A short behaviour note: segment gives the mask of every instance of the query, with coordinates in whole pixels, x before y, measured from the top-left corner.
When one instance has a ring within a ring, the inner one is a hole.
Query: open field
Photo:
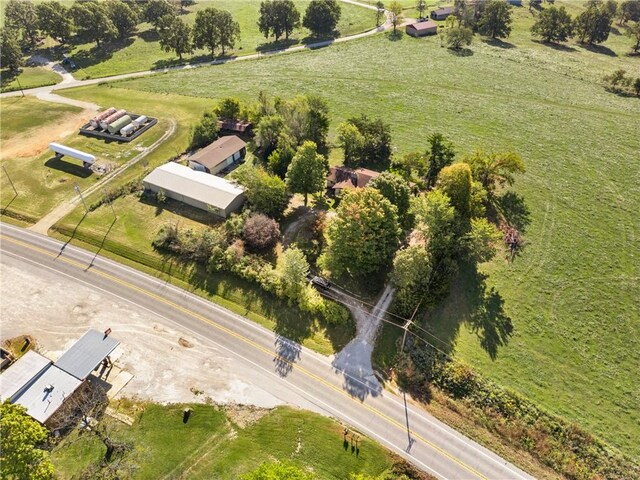
[[[79,68],[72,73],[78,79],[95,78],[170,66],[185,63],[206,61],[211,59],[209,51],[197,50],[191,55],[185,55],[181,62],[173,53],[164,52],[159,45],[158,36],[151,24],[143,23],[138,26],[138,33],[130,38],[122,41],[118,40],[97,49],[95,43],[74,45],[69,53],[74,59]],[[273,42],[273,38],[267,39],[259,32],[257,25],[260,4],[260,0],[206,0],[202,0],[187,9],[181,17],[188,23],[193,25],[197,12],[211,6],[231,12],[235,20],[240,24],[241,36],[234,49],[226,54],[234,56],[251,54],[263,50],[270,50],[309,42],[309,31],[304,28],[297,29],[288,41]],[[375,13],[369,9],[346,3],[341,3],[342,15],[337,28],[341,36],[356,34],[375,27]],[[302,18],[310,0],[294,0]],[[56,80],[29,86],[39,86],[57,83],[60,77]],[[12,83],[6,86],[6,90],[14,90],[18,87]],[[48,56],[48,51],[44,50],[43,55]],[[73,2],[61,2],[69,5]]]
[[[88,99],[119,91],[140,99],[147,95],[182,93],[193,97],[216,98],[232,95],[253,101],[260,89],[284,96],[313,92],[327,96],[332,106],[332,133],[340,120],[361,113],[382,117],[390,123],[399,155],[423,147],[430,132],[442,132],[451,137],[461,153],[480,145],[493,149],[513,148],[523,155],[529,171],[518,180],[517,193],[525,197],[527,210],[526,251],[511,264],[499,260],[485,267],[487,288],[495,287],[515,328],[508,344],[497,349],[495,361],[483,348],[468,323],[470,311],[464,301],[447,304],[429,315],[426,324],[464,360],[501,384],[514,389],[549,409],[579,423],[637,458],[640,452],[637,440],[640,392],[635,373],[640,365],[638,330],[640,284],[638,280],[638,172],[640,101],[607,93],[599,83],[601,76],[622,67],[640,76],[639,58],[627,57],[629,39],[616,33],[599,49],[587,49],[572,43],[565,49],[554,49],[532,41],[527,33],[516,31],[508,43],[493,45],[476,38],[471,54],[459,57],[440,47],[438,38],[389,40],[384,35],[319,51],[138,79],[116,84],[117,88],[95,87],[72,93],[75,98]],[[469,291],[479,284],[477,276],[464,275],[453,285],[471,302]],[[519,29],[531,21],[527,8],[517,10]],[[172,96],[176,101],[193,102],[194,98]],[[227,78],[243,78],[242,82],[229,83]]]
[[[68,158],[57,159],[46,147],[50,141],[57,141],[97,156],[97,164],[106,166],[111,171],[137,155],[161,137],[170,127],[170,119],[162,118],[153,128],[137,139],[129,143],[108,142],[98,139],[79,135],[76,129],[93,115],[92,111],[74,115],[71,122],[60,131],[59,127],[63,117],[56,118],[60,111],[55,103],[52,109],[53,117],[42,123],[32,146],[35,155],[24,157],[18,152],[7,157],[3,153],[3,164],[18,194],[16,197],[3,170],[2,191],[0,195],[0,205],[21,217],[35,221],[64,201],[75,195],[75,185],[84,190],[98,181],[100,176],[82,167],[81,162]],[[29,124],[36,121],[29,119],[30,113],[35,120],[39,118],[37,111],[48,112],[48,103],[31,100],[15,102],[11,99],[6,102],[11,105],[12,111],[20,123]],[[30,142],[29,131],[21,134],[24,142]],[[148,113],[147,108],[140,113]]]
[[[265,462],[288,460],[306,470],[311,471],[321,479],[347,479],[350,473],[377,475],[389,470],[397,460],[385,449],[371,440],[361,437],[358,454],[352,453],[350,446],[343,447],[342,427],[336,422],[316,414],[284,407],[268,411],[237,407],[228,412],[212,405],[187,405],[194,410],[188,423],[182,423],[182,410],[186,405],[152,405],[146,405],[142,413],[136,413],[134,426],[128,427],[108,418],[104,421],[114,426],[113,439],[132,442],[140,451],[133,453],[139,467],[133,478],[138,479],[178,478],[201,479],[236,479]],[[54,451],[52,458],[57,471],[62,478],[72,478],[93,462],[99,462],[104,455],[104,447],[95,436],[86,435],[78,437],[74,432],[71,437]],[[131,406],[125,403],[125,412]]]
[[[58,74],[52,71],[42,67],[24,67],[17,77],[5,69],[0,72],[0,92],[19,90],[20,88],[27,89],[56,84],[61,81],[62,77]]]

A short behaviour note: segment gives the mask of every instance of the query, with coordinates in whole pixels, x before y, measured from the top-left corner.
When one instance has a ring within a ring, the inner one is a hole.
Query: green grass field
[[[56,84],[61,81],[62,77],[58,74],[42,67],[25,67],[21,69],[20,74],[16,76],[5,69],[0,72],[0,92],[12,91],[16,90],[33,88]]]
[[[181,63],[173,53],[161,51],[156,32],[150,24],[144,23],[139,26],[136,35],[124,41],[116,41],[100,49],[95,48],[95,43],[74,46],[71,53],[79,68],[73,75],[80,79],[101,77],[165,67],[182,63],[206,61],[211,60],[208,51],[198,50],[191,55],[186,55]],[[190,24],[194,24],[197,11],[211,6],[231,12],[235,19],[240,25],[241,37],[234,50],[226,53],[233,56],[246,55],[264,49],[274,49],[306,42],[309,32],[303,28],[296,31],[286,44],[283,40],[278,44],[273,44],[273,38],[267,39],[259,32],[257,25],[260,0],[218,0],[214,1],[199,1],[181,17]],[[338,27],[341,36],[351,35],[375,27],[375,13],[367,9],[350,4],[341,3],[342,15]],[[296,5],[302,16],[310,0],[295,0]]]
[[[35,221],[43,216],[57,205],[75,195],[74,188],[76,184],[83,190],[94,184],[101,178],[97,175],[82,167],[81,162],[66,158],[59,160],[55,159],[51,151],[45,148],[41,153],[31,157],[13,157],[5,158],[2,164],[6,169],[18,193],[16,198],[3,170],[1,180],[0,205],[4,208],[8,208],[20,216]],[[62,139],[60,143],[96,155],[98,163],[116,168],[135,156],[159,139],[170,126],[170,118],[161,118],[158,124],[137,139],[129,143],[108,142],[98,139],[79,135],[76,131]],[[22,99],[18,102],[13,99],[5,99],[3,103],[3,130],[6,122],[11,124],[8,128],[8,137],[19,131],[25,142],[29,141],[29,128],[55,126],[65,112],[80,112],[80,109],[29,99]],[[46,128],[41,128],[36,134],[47,136]],[[147,113],[151,110],[145,106],[144,110],[128,110],[135,112]],[[38,111],[47,112],[47,116],[37,116]],[[123,103],[113,103],[119,107],[125,107]],[[15,125],[10,119],[16,118]]]
[[[314,413],[282,407],[260,414],[248,411],[227,416],[224,410],[208,405],[188,405],[194,410],[187,424],[182,423],[182,411],[185,405],[147,405],[143,413],[137,414],[135,423],[130,427],[107,418],[106,423],[112,426],[112,437],[118,441],[129,441],[136,447],[132,457],[138,466],[133,479],[148,479],[170,478],[179,479],[236,479],[265,462],[288,460],[324,480],[345,480],[352,473],[379,475],[388,470],[399,460],[388,451],[373,441],[361,436],[358,454],[352,453],[350,446],[344,447],[341,424]],[[56,471],[62,480],[72,478],[92,463],[99,462],[104,455],[104,447],[95,436],[86,434],[79,436],[75,432],[55,450],[52,457]]]
[[[517,191],[526,201],[530,224],[526,232],[527,248],[513,264],[500,260],[485,266],[488,287],[494,286],[504,300],[505,311],[514,324],[514,334],[492,360],[468,324],[468,308],[457,299],[430,314],[425,324],[450,344],[458,356],[503,385],[514,388],[550,410],[574,420],[637,458],[640,452],[637,442],[640,392],[636,378],[640,363],[638,332],[640,286],[638,278],[637,203],[640,199],[637,126],[640,121],[640,101],[607,93],[599,83],[601,76],[621,67],[640,76],[639,58],[627,57],[629,39],[616,33],[600,48],[587,49],[571,42],[562,50],[535,43],[524,30],[532,21],[526,8],[517,9],[517,29],[506,43],[490,44],[477,37],[469,55],[459,57],[440,47],[438,38],[390,40],[384,35],[319,51],[138,79],[116,84],[118,89],[96,88],[73,94],[76,98],[122,89],[131,96],[184,94],[184,102],[235,95],[252,101],[260,90],[287,97],[300,93],[319,93],[330,99],[333,129],[340,120],[362,113],[382,117],[391,124],[398,155],[425,147],[428,134],[441,131],[453,139],[460,153],[482,146],[495,149],[514,148],[526,159],[528,171],[518,180]],[[454,285],[464,298],[475,279],[462,277]],[[576,2],[555,2],[576,11]],[[242,78],[242,82],[228,82],[228,78]]]
[[[73,106],[39,101],[31,97],[4,98],[0,102],[2,113],[0,117],[0,141],[5,142],[9,140],[14,136],[18,134],[27,135],[33,130],[48,124],[54,124],[63,119],[67,114],[79,113],[82,109]],[[39,112],[46,112],[46,115],[40,115]]]

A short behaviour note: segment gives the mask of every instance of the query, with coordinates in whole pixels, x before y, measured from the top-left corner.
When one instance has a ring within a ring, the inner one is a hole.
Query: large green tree
[[[623,25],[630,21],[640,22],[640,1],[636,0],[626,0],[619,4],[618,12],[619,20],[620,25]]]
[[[274,218],[280,218],[287,207],[290,199],[290,195],[287,190],[285,182],[276,175],[270,174],[260,167],[256,167],[246,164],[232,172],[231,177],[236,179],[241,185],[245,187],[245,193],[249,205],[252,210],[259,212]]]
[[[42,32],[51,37],[58,40],[62,43],[68,43],[72,34],[74,25],[68,8],[56,0],[52,0],[41,3],[37,5],[37,10],[40,28]]]
[[[513,21],[511,14],[512,7],[503,0],[489,0],[486,4],[483,12],[478,23],[478,29],[480,34],[494,38],[507,38],[510,34],[512,29],[511,25]]]
[[[464,157],[463,162],[467,164],[471,167],[473,178],[480,183],[487,192],[492,195],[496,188],[505,185],[513,185],[515,179],[515,175],[526,172],[524,162],[520,156],[514,152],[510,152],[488,153],[482,150],[477,150],[471,154]]]
[[[305,12],[303,22],[303,26],[310,30],[313,36],[318,37],[332,35],[336,29],[339,20],[341,15],[341,10],[340,6],[336,0],[311,0]]]
[[[230,13],[213,7],[211,7],[198,11],[193,29],[193,42],[195,47],[200,48],[208,48],[213,56],[216,49],[220,48],[223,56],[227,49],[232,49],[239,38],[240,34],[240,29],[239,24],[235,21]]]
[[[77,30],[80,35],[88,40],[95,41],[98,48],[102,45],[103,42],[108,42],[117,37],[118,31],[112,21],[105,3],[90,2],[76,3],[70,8],[70,13],[74,21]]]
[[[272,35],[274,36],[277,42],[283,34],[287,40],[294,29],[300,27],[300,14],[292,0],[266,0],[261,3],[258,23],[259,31],[267,38]]]
[[[312,480],[312,474],[305,472],[300,468],[287,461],[283,462],[263,463],[256,469],[249,473],[242,476],[240,480]]]
[[[445,167],[439,173],[436,185],[439,189],[449,197],[452,205],[461,218],[468,218],[470,214],[471,200],[472,175],[470,166],[465,163],[458,163]]]
[[[105,3],[109,17],[118,32],[118,38],[123,39],[132,36],[135,32],[139,19],[136,10],[131,8],[128,4],[120,0],[107,0]]]
[[[21,33],[23,42],[30,46],[34,46],[38,43],[39,29],[39,19],[37,10],[34,4],[28,0],[8,0],[4,7],[4,18],[5,26],[10,29],[15,29]]]
[[[255,131],[255,143],[262,149],[264,157],[268,158],[278,145],[278,140],[282,132],[287,130],[283,118],[279,115],[268,115],[262,117],[256,126]]]
[[[393,27],[393,34],[397,33],[397,26],[402,22],[403,18],[403,9],[401,4],[396,0],[390,2],[387,10],[388,12],[388,17]]]
[[[25,409],[19,405],[7,402],[0,404],[0,478],[11,479],[49,480],[55,478],[53,465],[48,452],[40,448],[45,442],[47,437],[47,430],[37,422],[27,415]]]
[[[7,68],[13,72],[17,72],[24,64],[24,60],[18,37],[16,32],[17,31],[5,28],[0,29],[0,68]]]
[[[166,19],[167,16],[171,17],[176,16],[175,7],[166,0],[149,0],[146,5],[144,12],[144,16],[145,20],[153,25],[156,31],[160,30],[161,24],[166,24],[168,23]]]
[[[426,154],[426,159],[428,162],[428,168],[425,176],[425,180],[427,188],[431,188],[435,185],[439,172],[445,167],[451,164],[455,157],[455,150],[452,142],[448,140],[445,136],[439,133],[434,133],[428,138],[429,148]]]
[[[341,145],[345,150],[345,164],[352,167],[366,166],[385,167],[389,164],[392,152],[390,126],[386,124],[380,119],[372,119],[362,114],[360,117],[353,117],[348,119],[346,123],[353,125],[361,135],[357,135],[353,129],[345,125],[339,126],[339,141]]]
[[[500,241],[502,240],[503,234],[498,230],[496,226],[488,222],[486,218],[471,219],[469,232],[462,237],[462,242],[466,249],[468,258],[477,263],[487,262],[494,258]]]
[[[304,195],[304,205],[307,206],[308,195],[322,191],[326,184],[326,178],[328,170],[328,163],[325,157],[318,153],[316,143],[309,141],[305,141],[298,149],[291,162],[287,170],[286,179],[287,186],[290,192],[295,193],[299,193]]]
[[[303,130],[303,136],[305,140],[313,141],[318,147],[319,151],[324,151],[327,146],[327,138],[329,127],[329,109],[328,102],[323,98],[317,95],[312,94],[308,94],[304,97],[306,102],[305,116]]]
[[[564,42],[573,36],[574,24],[570,15],[562,5],[560,8],[553,6],[543,10],[539,13],[538,17],[531,29],[533,35],[541,37],[544,43],[555,43]]]
[[[575,20],[575,30],[580,43],[587,44],[595,44],[604,42],[608,39],[613,21],[614,15],[607,5],[601,2],[590,2],[585,10],[578,15]]]
[[[326,247],[319,261],[323,266],[336,275],[348,274],[352,276],[363,276],[376,273],[389,266],[397,246],[400,232],[397,216],[397,209],[375,189],[369,188],[349,190],[343,195],[335,217],[331,220],[326,231]]]
[[[462,49],[462,47],[471,45],[473,38],[473,32],[470,28],[462,26],[464,27],[455,27],[447,29],[446,34],[446,41],[448,47],[454,50],[458,50]]]
[[[208,145],[218,138],[219,128],[218,123],[218,119],[214,112],[207,111],[203,115],[199,123],[193,128],[191,141],[190,144],[190,148],[200,148]]]
[[[184,54],[189,54],[193,52],[193,46],[191,36],[191,27],[183,20],[177,16],[172,18],[169,28],[162,30],[159,34],[159,42],[162,49],[167,52],[173,52],[182,60]]]
[[[394,308],[398,314],[409,317],[426,295],[432,270],[431,259],[426,249],[423,245],[412,245],[398,251],[395,256],[393,263],[393,269],[391,275],[391,280],[396,290],[394,301]]]
[[[282,292],[288,298],[292,300],[298,300],[302,294],[307,284],[307,277],[309,273],[309,264],[303,252],[295,246],[291,246],[283,252],[278,269],[280,276]]]
[[[454,230],[455,224],[455,210],[451,203],[450,198],[438,188],[415,198],[412,203],[412,211],[415,217],[416,225],[417,230],[424,236],[429,252],[435,262],[444,257],[449,257],[453,256],[456,249],[455,243],[456,243]]]
[[[408,217],[411,199],[411,189],[407,181],[395,174],[388,172],[384,172],[370,181],[368,186],[377,190],[394,205],[396,206],[399,220],[404,227],[408,227],[411,223],[410,215]]]
[[[344,165],[351,167],[359,166],[362,159],[361,152],[364,146],[365,139],[356,126],[348,122],[344,122],[337,126],[338,138],[338,145],[344,150]]]

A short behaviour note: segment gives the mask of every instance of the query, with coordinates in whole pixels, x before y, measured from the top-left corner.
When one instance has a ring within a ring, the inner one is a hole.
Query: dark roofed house
[[[234,135],[221,137],[206,147],[200,150],[188,158],[188,164],[192,169],[206,172],[214,175],[244,158],[246,154],[246,143],[241,139]]]
[[[342,166],[331,167],[327,179],[327,188],[331,194],[332,191],[337,197],[344,189],[358,188],[362,188],[366,187],[370,180],[371,180],[381,174],[372,170],[361,168],[354,170],[350,168]]]
[[[218,120],[218,125],[221,130],[242,134],[247,133],[252,127],[252,123],[247,121],[235,120],[226,120]]]
[[[439,8],[430,12],[430,15],[431,19],[436,20],[444,20],[449,16],[454,13],[454,7],[448,6],[450,7],[445,7]]]
[[[420,37],[428,35],[433,35],[437,34],[437,24],[431,20],[426,20],[428,21],[419,22],[407,25],[405,30],[407,34],[416,37]]]

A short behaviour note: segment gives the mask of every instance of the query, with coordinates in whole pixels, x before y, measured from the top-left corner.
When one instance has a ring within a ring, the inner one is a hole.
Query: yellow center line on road
[[[110,281],[149,297],[188,315],[221,331],[271,356],[312,379],[322,384],[363,407],[377,416],[403,431],[407,430],[406,426],[374,408],[359,401],[337,386],[309,371],[303,367],[244,336],[208,318],[145,289],[118,278],[93,266],[91,272]],[[86,271],[86,264],[61,256],[44,249],[13,238],[1,233],[2,239],[76,267]],[[436,445],[419,434],[412,431],[412,437],[418,439],[481,479],[489,480],[487,477],[440,447]]]

